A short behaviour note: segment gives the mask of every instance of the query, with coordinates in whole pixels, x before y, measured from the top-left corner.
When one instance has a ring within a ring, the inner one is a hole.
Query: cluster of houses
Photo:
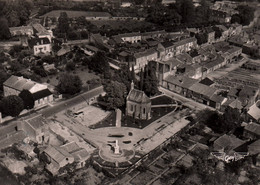
[[[21,43],[21,45],[25,46],[29,46],[30,49],[34,55],[38,55],[42,54],[44,55],[51,54],[52,50],[53,36],[53,32],[50,30],[48,30],[40,24],[38,23],[30,24],[32,25],[17,27],[12,27],[10,28],[10,32],[13,37],[18,37]]]
[[[234,161],[237,161],[247,156],[251,156],[253,164],[258,167],[260,166],[260,125],[254,122],[247,123],[243,122],[242,125],[243,129],[243,133],[242,134],[239,138],[232,134],[225,134],[217,138],[212,138],[213,142],[213,150],[212,155],[219,159],[219,160],[223,161],[227,163]]]

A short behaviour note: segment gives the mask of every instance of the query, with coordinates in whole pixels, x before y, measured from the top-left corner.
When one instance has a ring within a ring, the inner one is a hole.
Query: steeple
[[[129,90],[133,90],[134,88],[134,83],[132,79],[131,85],[131,89]]]

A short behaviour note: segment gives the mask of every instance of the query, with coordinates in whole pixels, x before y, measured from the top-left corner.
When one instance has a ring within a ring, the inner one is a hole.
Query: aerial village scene
[[[260,185],[260,0],[70,0],[0,0],[0,185],[187,185]]]

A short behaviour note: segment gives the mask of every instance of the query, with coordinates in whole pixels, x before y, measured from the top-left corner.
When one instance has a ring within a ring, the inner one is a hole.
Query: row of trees
[[[206,0],[202,0],[201,2],[201,6],[195,8],[193,4],[192,0],[177,0],[176,3],[173,3],[168,6],[164,7],[161,3],[157,3],[150,7],[148,11],[148,16],[146,20],[157,24],[160,25],[168,26],[173,25],[188,24],[194,24],[194,23],[198,24],[207,23],[209,20],[209,15],[210,11],[209,6],[209,2]]]

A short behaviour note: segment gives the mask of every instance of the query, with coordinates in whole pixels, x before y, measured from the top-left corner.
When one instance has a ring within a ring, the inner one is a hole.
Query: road
[[[68,108],[78,104],[84,101],[88,101],[94,97],[99,95],[103,93],[104,93],[103,86],[101,86],[96,88],[81,94],[77,96],[72,98],[65,101],[60,102],[55,104],[51,107],[46,108],[38,111],[40,113],[44,116],[47,117],[49,117]]]
[[[206,108],[214,110],[213,108],[203,104],[197,102],[191,99],[189,99],[178,94],[168,90],[162,87],[159,87],[159,90],[165,94],[169,96],[174,98],[175,100],[180,101],[184,104],[183,105],[187,106],[191,108],[201,110]]]

